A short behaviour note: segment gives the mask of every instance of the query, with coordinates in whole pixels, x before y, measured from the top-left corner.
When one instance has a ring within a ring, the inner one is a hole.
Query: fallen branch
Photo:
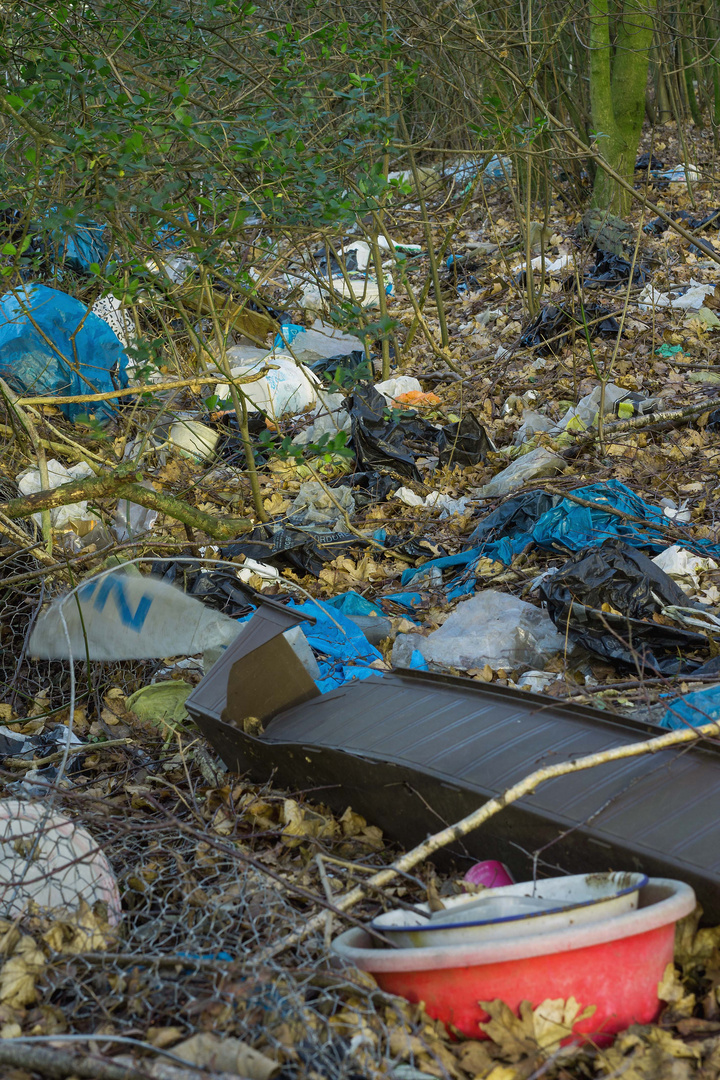
[[[66,1080],[71,1077],[76,1077],[82,1080],[149,1080],[147,1073],[122,1065],[117,1065],[94,1056],[78,1056],[74,1054],[41,1046],[16,1043],[11,1039],[0,1040],[0,1064],[37,1073],[49,1080]]]
[[[22,406],[31,405],[55,405],[75,403],[106,401],[133,395],[138,396],[188,387],[207,385],[226,380],[226,374],[219,370],[207,370],[191,378],[156,384],[136,384],[126,388],[109,391],[76,395],[30,396],[17,396],[16,403]],[[233,381],[238,384],[246,384],[259,381],[271,370],[275,370],[277,366],[270,363],[254,374],[233,377]]]
[[[133,741],[129,738],[123,738],[94,743],[86,743],[61,750],[43,758],[28,760],[21,758],[10,757],[5,759],[3,763],[3,768],[22,770],[39,769],[59,761],[69,756],[81,753],[94,753],[98,751],[128,745]]]
[[[44,489],[25,496],[20,496],[0,505],[0,513],[13,520],[27,518],[40,511],[53,509],[63,506],[116,493],[119,488],[127,484],[129,480],[142,479],[142,475],[134,465],[121,465],[113,472],[70,482],[53,489]]]
[[[137,483],[129,483],[122,486],[117,493],[119,497],[125,498],[137,504],[174,518],[187,526],[205,533],[213,539],[220,541],[229,541],[252,530],[253,524],[249,519],[224,515],[212,515],[198,509],[166,493],[146,488]]]
[[[480,808],[457,823],[435,834],[369,879],[335,900],[334,907],[345,912],[366,896],[366,891],[373,886],[384,886],[400,873],[408,871],[440,849],[474,831],[506,807],[524,796],[532,793],[542,783],[561,776],[632,757],[653,754],[670,747],[720,735],[720,722],[714,722],[695,728],[684,728],[641,742],[618,747],[539,769],[514,785],[497,798],[490,799]],[[292,933],[262,955],[260,962],[264,963],[325,926],[325,911],[307,920],[302,929]]]
[[[26,518],[37,512],[110,495],[126,499],[144,507],[172,517],[191,528],[196,529],[219,541],[229,541],[253,528],[249,519],[222,515],[214,516],[168,494],[143,487],[139,482],[142,478],[135,465],[119,465],[115,471],[61,485],[54,489],[44,490],[0,504],[0,522],[3,517],[12,520]]]
[[[604,426],[604,435],[606,443],[613,435],[652,427],[656,425],[672,423],[676,424],[680,421],[692,418],[706,411],[710,411],[720,408],[720,398],[714,398],[680,409],[646,414]],[[598,432],[594,427],[581,433],[569,432],[578,439],[571,449],[574,456],[592,443],[597,438]]]

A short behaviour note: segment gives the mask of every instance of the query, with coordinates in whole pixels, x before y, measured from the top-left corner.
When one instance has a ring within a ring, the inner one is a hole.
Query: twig
[[[540,784],[557,777],[632,757],[655,753],[670,747],[720,735],[720,721],[696,727],[691,727],[668,732],[652,739],[615,748],[542,768],[532,773],[497,797],[489,800],[481,807],[455,824],[435,834],[365,882],[357,886],[344,896],[335,899],[334,910],[346,911],[365,897],[368,887],[387,884],[401,871],[409,870],[442,848],[474,831],[507,806],[533,792]],[[263,954],[261,960],[266,962],[324,926],[325,916],[323,912],[307,920],[303,928],[290,934]]]
[[[66,750],[62,750],[40,759],[28,760],[12,757],[4,759],[3,766],[6,768],[22,770],[23,769],[37,769],[61,760],[66,754]],[[80,753],[92,753],[102,749],[107,749],[130,744],[132,740],[128,738],[123,738],[97,743],[85,743],[81,745],[71,746],[67,751],[67,755],[76,755]]]
[[[115,390],[109,392],[93,393],[83,395],[18,397],[16,403],[22,406],[29,405],[53,405],[111,400],[118,397],[149,394],[157,392],[218,382],[227,379],[222,370],[206,371],[194,377],[161,384],[137,384],[131,387]],[[252,383],[258,381],[266,375],[270,369],[275,369],[276,365],[268,364],[256,373],[233,378],[237,384]]]
[[[0,1043],[0,1064],[23,1069],[40,1074],[50,1080],[66,1080],[70,1077],[77,1077],[81,1080],[149,1080],[148,1074],[131,1067],[121,1066],[90,1056],[77,1056],[71,1053],[39,1046],[13,1043],[3,1039]]]

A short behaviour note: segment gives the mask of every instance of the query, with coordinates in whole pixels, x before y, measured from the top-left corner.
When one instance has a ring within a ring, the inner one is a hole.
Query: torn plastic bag
[[[300,605],[289,599],[283,606],[313,620],[302,623],[302,632],[313,653],[320,675],[313,675],[315,683],[322,695],[342,686],[349,681],[373,676],[382,678],[383,670],[370,665],[382,660],[382,655],[367,639],[361,629],[338,608],[328,608],[318,600],[309,600]],[[243,622],[249,621],[250,615]]]
[[[421,477],[415,463],[415,447],[421,453],[432,453],[437,443],[437,429],[409,410],[410,416],[407,420],[387,419],[388,406],[384,396],[370,384],[359,384],[344,403],[351,418],[352,443],[360,469],[374,469],[393,472],[407,478],[419,481]]]
[[[355,472],[343,479],[351,483],[356,506],[359,509],[372,503],[385,501],[395,491],[401,486],[401,482],[398,478],[385,474],[381,474],[376,471],[366,471],[364,472]]]
[[[720,208],[716,208],[703,216],[694,215],[684,210],[668,211],[668,215],[674,220],[682,222],[688,230],[697,231],[710,227],[720,229]],[[662,217],[658,217],[645,224],[644,231],[650,235],[659,236],[669,229],[670,225]]]
[[[325,605],[338,610],[348,617],[352,615],[363,616],[380,616],[384,614],[380,604],[369,600],[354,590],[350,590],[323,601]]]
[[[307,530],[270,524],[256,527],[247,539],[234,542],[222,549],[222,556],[229,560],[241,554],[258,561],[271,564],[288,565],[302,572],[318,577],[325,563],[349,552],[352,548],[361,549],[367,545],[365,541],[351,533],[325,531],[318,529]]]
[[[584,339],[586,322],[588,332],[591,338],[616,336],[620,329],[616,319],[606,314],[605,310],[599,305],[585,305],[584,314],[578,308],[547,305],[523,331],[519,343],[521,347],[535,347],[541,355],[560,352],[574,332]]]
[[[523,493],[508,499],[493,511],[485,516],[471,534],[466,542],[466,547],[478,546],[500,539],[504,536],[526,535],[529,542],[531,529],[542,515],[561,501],[561,496],[548,494],[540,489]]]
[[[438,437],[439,465],[471,466],[486,461],[488,451],[493,451],[495,448],[486,431],[473,412],[467,412],[459,422],[451,423],[443,427]]]
[[[0,374],[16,392],[52,396],[77,395],[111,391],[128,386],[126,369],[128,358],[120,342],[110,327],[82,303],[64,293],[43,285],[26,285],[5,294],[0,300]],[[113,416],[114,406],[112,400],[60,405],[61,411],[72,421],[84,414],[105,422]]]
[[[564,633],[559,633],[544,611],[515,597],[497,590],[487,589],[458,604],[439,629],[426,636],[415,633],[397,636],[392,653],[393,666],[406,666],[413,651],[419,651],[426,661],[466,670],[490,665],[493,670],[503,669],[510,670],[543,667],[552,656],[564,649]]]
[[[528,481],[547,476],[553,476],[565,469],[567,464],[564,458],[543,446],[537,446],[528,453],[517,458],[479,489],[478,494],[484,498],[504,495],[522,486]]]
[[[633,249],[635,241],[635,232],[634,227],[618,217],[598,208],[591,208],[584,213],[581,223],[577,227],[574,234],[579,238],[590,238],[596,250],[610,252],[621,257],[626,257]]]
[[[54,226],[47,220],[37,226],[37,231],[31,240],[30,253],[41,255],[47,263],[49,270],[61,275],[63,270],[68,269],[78,273],[89,274],[92,264],[102,265],[108,258],[109,248],[104,239],[105,227],[95,221],[80,217],[76,223],[62,222]],[[52,216],[52,220],[57,220],[58,215],[56,211]]]
[[[632,269],[632,282],[636,285],[643,284],[648,278],[647,272],[643,268],[636,265],[633,270],[631,261],[607,251],[597,251],[595,266],[589,269],[584,278],[584,286],[591,287],[614,288],[627,284]]]
[[[232,569],[219,567],[209,571],[204,564],[189,560],[168,562],[159,560],[151,564],[151,576],[175,585],[207,606],[221,612],[232,618],[239,618],[252,612],[255,591],[241,581]]]
[[[369,380],[372,376],[372,363],[367,358],[363,350],[359,349],[350,353],[319,359],[308,365],[311,371],[322,378],[326,384],[345,384],[349,381]]]
[[[312,617],[315,621],[314,625],[303,624],[302,628],[309,644],[316,656],[321,677],[315,681],[321,693],[326,693],[352,680],[382,675],[382,670],[369,665],[382,660],[382,654],[368,641],[360,628],[338,610],[327,611],[323,605],[315,600],[299,604],[290,601],[287,606],[291,609]]]
[[[720,717],[720,686],[713,686],[686,695],[673,701],[669,704],[666,712],[659,722],[660,727],[672,730],[676,730],[689,727],[695,727],[715,721]]]
[[[688,657],[688,653],[708,651],[707,636],[657,621],[665,607],[676,605],[686,608],[689,602],[682,590],[645,555],[618,540],[609,540],[599,547],[581,551],[555,573],[540,583],[539,594],[559,632],[568,634],[571,639],[602,658],[642,672],[651,671],[664,674],[691,673],[699,662]]]
[[[543,512],[542,492],[531,492],[515,498],[529,500],[518,505],[512,500],[500,507],[480,523],[472,534],[476,545],[467,549],[462,559],[457,556],[435,560],[404,572],[401,579],[404,586],[420,572],[436,564],[442,570],[458,566],[465,567],[464,571],[446,586],[448,597],[458,596],[473,590],[475,583],[473,568],[479,557],[487,557],[510,565],[514,557],[532,545],[551,551],[577,552],[585,548],[598,546],[608,539],[619,538],[631,546],[659,552],[668,546],[664,530],[669,519],[662,509],[646,502],[624,484],[613,479],[605,482],[573,490],[572,495],[597,505],[593,507],[582,506],[568,498],[559,498]],[[695,540],[689,532],[682,545],[695,553],[720,559],[720,546],[705,538]],[[493,518],[509,505],[518,506],[518,517],[514,530],[510,523],[503,529],[501,517]],[[629,516],[648,522],[644,527],[604,510],[604,506],[622,511]],[[491,538],[479,531],[486,521],[490,524]],[[532,515],[536,510],[539,516],[533,524]]]
[[[281,322],[280,331],[274,338],[273,346],[274,350],[284,350],[290,345],[294,356],[298,362],[313,367],[319,362],[351,356],[358,350],[363,353],[362,343],[357,337],[345,333],[331,324],[317,318],[309,328],[293,323]]]
[[[634,171],[640,171],[647,172],[648,169],[653,170],[659,170],[664,168],[665,164],[664,162],[647,152],[645,152],[637,157],[634,167]]]

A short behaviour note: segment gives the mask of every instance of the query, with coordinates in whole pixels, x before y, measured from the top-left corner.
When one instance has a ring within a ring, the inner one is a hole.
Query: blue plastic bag
[[[48,223],[43,222],[32,242],[32,250],[43,250],[49,258],[52,269],[61,277],[63,269],[70,269],[79,273],[89,273],[91,264],[102,265],[109,256],[109,248],[104,239],[105,227],[97,222],[81,218],[77,223],[63,222],[59,224],[50,224],[58,219],[57,211],[50,211]]]
[[[660,727],[672,730],[676,730],[689,727],[697,727],[720,719],[720,686],[714,686],[709,688],[690,693],[671,702],[668,709],[659,723]]]
[[[372,662],[382,658],[381,653],[369,643],[360,629],[337,609],[327,613],[319,602],[309,601],[299,605],[291,601],[288,605],[289,608],[310,616],[316,620],[315,625],[305,622],[301,624],[301,628],[316,657],[322,678],[315,681],[321,693],[327,693],[354,679],[363,679],[371,676],[382,677],[382,670],[369,667]]]
[[[122,345],[109,325],[87,309],[86,305],[62,292],[43,285],[25,285],[0,297],[0,375],[18,393],[54,396],[76,395],[111,391],[128,385],[126,370],[128,359]],[[60,405],[61,410],[72,422],[81,414],[103,421],[110,419],[114,411],[112,400]]]
[[[383,611],[379,604],[369,601],[354,590],[351,590],[322,601],[325,605],[341,612],[346,615],[375,616],[383,616]]]

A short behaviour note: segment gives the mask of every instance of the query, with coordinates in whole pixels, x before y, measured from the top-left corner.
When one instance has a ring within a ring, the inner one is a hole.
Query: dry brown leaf
[[[37,996],[36,987],[36,979],[46,965],[44,955],[32,937],[24,935],[19,940],[11,957],[5,962],[0,970],[0,1001],[15,1007],[19,1007],[34,1004]]]
[[[281,818],[284,825],[283,838],[286,845],[292,847],[296,846],[308,838],[332,838],[337,832],[337,824],[332,818],[328,818],[306,807],[301,807],[295,800],[286,799],[283,803]]]
[[[147,1032],[146,1039],[153,1046],[163,1049],[174,1045],[183,1038],[185,1033],[181,1028],[174,1026],[168,1027],[150,1027]]]
[[[202,1033],[193,1036],[173,1047],[173,1053],[191,1064],[217,1071],[234,1073],[248,1080],[271,1080],[280,1070],[280,1064],[250,1047],[237,1038],[229,1037],[225,1038],[209,1033]]]
[[[104,951],[117,937],[116,931],[108,924],[107,920],[90,907],[85,900],[81,899],[76,912],[70,917],[65,917],[54,922],[42,936],[50,948],[61,954],[77,955],[86,952],[95,952]]]

